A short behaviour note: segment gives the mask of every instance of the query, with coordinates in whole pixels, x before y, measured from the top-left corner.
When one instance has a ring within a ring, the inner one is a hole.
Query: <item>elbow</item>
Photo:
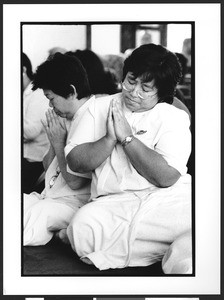
[[[157,186],[163,188],[167,188],[173,185],[177,182],[180,177],[181,176],[179,172],[175,172],[175,174],[173,174],[170,176],[166,176],[158,179],[157,182]]]
[[[86,173],[90,172],[94,169],[91,165],[91,164],[90,160],[86,160],[85,157],[83,157],[82,149],[76,149],[80,146],[74,147],[66,157],[66,160],[69,167],[73,172],[82,173]]]
[[[73,190],[77,190],[82,188],[88,184],[90,183],[90,179],[84,178],[78,178],[80,179],[72,180],[67,181],[68,186]]]
[[[24,126],[23,132],[24,130],[24,139],[28,141],[30,141],[34,140],[41,134],[41,130],[36,130],[36,128],[29,128],[29,129],[25,127]]]
[[[158,187],[163,188],[167,188],[171,186],[175,183],[176,183],[176,181],[166,180],[160,180],[157,185]]]
[[[66,156],[66,160],[69,167],[73,172],[81,173],[85,173],[86,171],[85,169],[77,158],[77,155],[74,155],[73,151],[72,151]]]
[[[81,184],[80,184],[70,181],[69,182],[67,181],[68,186],[73,190],[76,190],[81,188],[82,187]]]
[[[73,157],[72,151],[66,156],[66,160],[69,167],[73,172],[79,172],[77,164],[75,162],[74,155]]]
[[[154,184],[158,187],[163,188],[167,188],[175,184],[179,179],[181,175],[177,170],[171,167],[168,170],[161,173],[156,173],[153,179],[151,177],[151,181],[150,182]]]

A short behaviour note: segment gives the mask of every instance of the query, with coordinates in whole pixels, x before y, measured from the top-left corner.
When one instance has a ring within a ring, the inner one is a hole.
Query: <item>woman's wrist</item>
[[[53,146],[55,153],[59,151],[64,151],[65,143],[62,141],[58,142],[54,142]]]
[[[132,134],[127,136],[122,140],[120,141],[122,142],[120,142],[123,147],[127,146],[130,142],[131,143],[134,137]]]
[[[117,140],[112,137],[108,135],[105,135],[104,138],[107,145],[115,147],[114,146],[116,145],[117,141]]]

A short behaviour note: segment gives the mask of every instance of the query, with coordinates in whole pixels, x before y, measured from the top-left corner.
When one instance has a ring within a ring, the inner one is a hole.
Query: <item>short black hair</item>
[[[149,44],[145,44],[141,46],[134,50],[130,56],[124,61],[123,76],[123,80],[124,80],[128,72],[131,72],[135,78],[141,77],[144,82],[150,82],[154,79],[154,84],[158,91],[159,102],[166,102],[172,104],[174,96],[176,87],[181,78],[181,67],[176,55],[161,45],[156,45],[151,43]]]
[[[187,59],[185,55],[181,53],[177,52],[175,52],[175,54],[177,57],[180,63],[182,72],[182,76],[180,82],[178,83],[183,84],[184,82],[184,76],[186,75],[187,71]]]
[[[24,53],[22,53],[22,66],[25,67],[26,67],[26,73],[30,80],[34,79],[33,78],[33,75],[32,66],[31,62],[27,55]]]
[[[35,90],[38,88],[51,90],[55,93],[61,96],[66,98],[73,93],[73,89],[70,85],[74,85],[77,91],[78,96],[76,98],[80,99],[91,95],[87,74],[81,63],[78,58],[68,55],[59,53],[55,53],[54,55],[48,57],[48,59],[38,67],[35,74],[34,73],[33,88],[31,89]]]

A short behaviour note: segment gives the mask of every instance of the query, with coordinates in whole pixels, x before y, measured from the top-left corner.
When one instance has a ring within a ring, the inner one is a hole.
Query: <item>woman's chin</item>
[[[66,115],[62,113],[57,111],[58,112],[55,112],[58,116],[62,118],[66,118]]]

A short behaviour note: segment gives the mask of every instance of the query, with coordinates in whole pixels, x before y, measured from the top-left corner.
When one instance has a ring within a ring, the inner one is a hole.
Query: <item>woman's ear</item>
[[[78,93],[77,95],[77,91],[74,85],[70,85],[73,91],[72,92],[73,95],[77,97]]]

